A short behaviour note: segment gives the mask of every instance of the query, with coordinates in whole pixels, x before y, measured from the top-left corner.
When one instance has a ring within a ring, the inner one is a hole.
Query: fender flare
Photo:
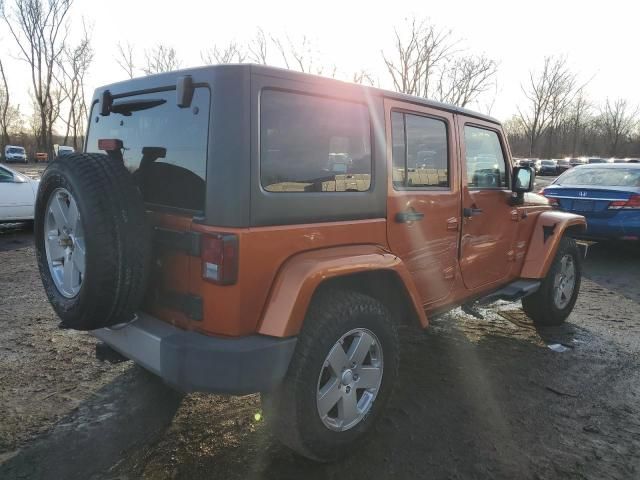
[[[384,270],[393,272],[401,282],[421,325],[426,328],[428,321],[421,300],[410,273],[400,258],[375,245],[360,245],[329,248],[300,253],[288,259],[281,267],[272,286],[257,333],[277,337],[285,337],[297,335],[300,331],[308,308],[314,293],[321,283],[329,279],[363,272]]]
[[[525,278],[540,279],[545,277],[557,252],[561,239],[568,230],[575,230],[584,231],[586,228],[586,222],[585,217],[565,212],[557,211],[546,211],[538,215],[521,272],[521,277]]]

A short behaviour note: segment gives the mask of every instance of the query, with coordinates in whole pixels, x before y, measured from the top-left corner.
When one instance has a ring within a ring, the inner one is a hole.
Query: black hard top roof
[[[348,86],[354,88],[366,90],[372,95],[404,101],[453,113],[458,113],[494,123],[500,124],[499,120],[487,115],[453,105],[431,100],[425,98],[343,81],[317,75],[308,74],[271,66],[252,64],[224,64],[191,68],[136,78],[103,86],[96,89],[94,98],[105,90],[110,90],[112,94],[128,93],[161,87],[174,82],[177,77],[184,75],[191,75],[202,77],[219,70],[242,70],[249,69],[251,73],[315,84],[327,84],[336,83],[343,87]]]

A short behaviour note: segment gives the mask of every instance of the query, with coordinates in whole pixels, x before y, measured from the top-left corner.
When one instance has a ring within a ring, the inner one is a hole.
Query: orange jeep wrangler
[[[546,198],[531,193],[535,173],[528,167],[512,167],[510,151],[500,123],[491,117],[425,99],[264,66],[224,65],[160,74],[98,88],[93,99],[84,152],[60,157],[49,165],[40,182],[35,228],[38,261],[44,288],[64,327],[90,331],[99,339],[180,390],[240,394],[262,392],[265,416],[285,444],[309,458],[327,462],[345,454],[380,416],[396,381],[400,353],[397,326],[405,322],[427,328],[430,316],[461,305],[498,299],[521,300],[525,311],[538,325],[558,325],[571,313],[581,284],[581,253],[572,236],[585,228],[585,218],[551,209]]]

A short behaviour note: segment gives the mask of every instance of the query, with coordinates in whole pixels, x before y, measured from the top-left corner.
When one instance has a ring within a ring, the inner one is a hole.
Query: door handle
[[[480,208],[463,208],[463,213],[464,217],[468,217],[467,218],[479,215],[483,213],[483,210]]]
[[[420,212],[412,211],[406,211],[404,212],[400,212],[396,214],[395,218],[396,222],[401,223],[405,223],[409,222],[422,220],[424,217],[424,213]]]

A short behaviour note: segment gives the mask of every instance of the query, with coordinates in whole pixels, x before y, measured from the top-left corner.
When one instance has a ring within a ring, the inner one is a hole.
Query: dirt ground
[[[93,338],[86,334],[58,329],[56,318],[44,296],[35,264],[32,233],[21,228],[0,226],[0,479],[132,479],[263,478],[267,479],[400,478],[458,479],[476,478],[525,479],[627,479],[640,478],[640,300],[638,292],[640,249],[594,245],[585,264],[585,280],[574,312],[563,328],[536,330],[516,304],[501,303],[484,310],[485,320],[479,320],[457,311],[434,320],[428,331],[406,328],[402,332],[403,355],[399,385],[384,418],[361,450],[338,464],[318,465],[293,455],[273,439],[261,414],[259,396],[179,395],[130,362],[112,364],[95,359]],[[565,345],[563,353],[552,350],[548,345]]]

